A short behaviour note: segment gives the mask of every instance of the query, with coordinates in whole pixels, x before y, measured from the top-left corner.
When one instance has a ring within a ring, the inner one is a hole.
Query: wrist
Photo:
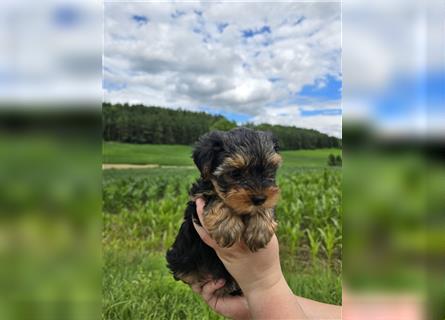
[[[282,277],[272,285],[267,287],[262,287],[247,292],[246,299],[253,319],[307,319],[307,318],[303,310],[295,298],[284,277]]]
[[[280,269],[280,272],[271,273],[255,281],[252,281],[244,285],[240,285],[243,292],[247,299],[252,296],[268,295],[268,294],[284,287],[288,287],[285,279]]]

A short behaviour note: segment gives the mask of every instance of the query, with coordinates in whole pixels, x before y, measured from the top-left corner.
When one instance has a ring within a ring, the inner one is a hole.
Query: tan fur
[[[204,224],[213,239],[222,247],[229,247],[242,238],[251,251],[255,251],[265,247],[273,235],[277,226],[273,216],[273,209],[276,205],[278,201],[280,192],[279,188],[275,186],[264,189],[260,192],[266,197],[266,201],[260,206],[255,206],[252,202],[251,198],[256,194],[254,191],[239,187],[236,187],[224,193],[220,190],[216,181],[211,179],[215,192],[221,200],[206,210],[204,217]],[[225,159],[223,163],[216,170],[216,175],[222,174],[228,168],[233,168],[242,169],[247,165],[249,160],[246,155],[239,153]],[[278,166],[282,163],[282,157],[276,153],[272,153],[267,160],[271,163]]]
[[[240,169],[246,166],[248,162],[248,160],[246,156],[242,154],[235,154],[230,157],[225,159],[224,162],[224,166],[229,167]]]
[[[223,163],[216,168],[213,174],[213,175],[217,176],[223,174],[226,169],[229,168],[241,169],[243,168],[247,165],[248,161],[248,160],[245,155],[241,154],[235,154],[232,156],[224,159]]]
[[[239,214],[248,214],[252,213],[255,209],[255,207],[252,203],[251,198],[252,194],[248,190],[241,188],[235,188],[227,192],[224,202],[236,213]]]
[[[273,164],[277,166],[280,166],[282,162],[282,158],[278,153],[274,153],[272,154],[268,157],[268,161]]]
[[[223,198],[225,203],[236,213],[241,215],[246,214],[254,214],[258,207],[252,204],[251,198],[254,194],[248,190],[241,188],[235,188],[226,193],[226,198]],[[270,208],[274,207],[277,203],[279,199],[279,193],[280,191],[278,187],[271,187],[264,190],[262,194],[266,195],[266,200],[261,207],[266,208]]]
[[[266,196],[266,200],[264,204],[263,205],[264,208],[271,208],[275,207],[279,199],[280,191],[281,190],[277,187],[272,187],[265,189],[264,194]]]
[[[236,242],[240,240],[245,228],[243,221],[239,216],[233,214],[230,209],[221,202],[218,202],[204,212],[204,217],[203,222],[211,237],[222,247],[230,247]]]
[[[273,214],[273,209],[264,209],[258,211],[256,215],[250,216],[246,228],[243,238],[246,244],[250,250],[254,252],[260,249],[265,247],[269,242],[273,235],[278,224],[274,221]]]
[[[216,203],[205,212],[204,220],[204,224],[213,239],[222,247],[230,247],[236,242],[243,238],[250,250],[255,251],[266,246],[274,233],[277,225],[273,217],[273,208],[277,203],[279,196],[279,187],[270,187],[263,192],[268,197],[263,206],[256,206],[252,205],[250,198],[253,195],[244,189],[234,189],[228,192],[224,202],[220,202]],[[245,223],[240,217],[244,215],[249,215]]]
[[[215,190],[215,191],[219,198],[224,199],[223,193],[221,191],[216,181],[212,179],[211,182]]]

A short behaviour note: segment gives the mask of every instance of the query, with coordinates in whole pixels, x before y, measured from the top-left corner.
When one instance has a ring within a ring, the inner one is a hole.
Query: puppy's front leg
[[[273,209],[265,209],[249,217],[249,219],[246,224],[246,229],[244,235],[244,240],[249,249],[253,252],[265,247],[269,242],[273,235],[277,226],[273,216]]]
[[[240,216],[233,214],[229,208],[222,203],[217,203],[208,208],[204,213],[204,224],[210,235],[221,247],[229,247],[241,239],[245,226]]]

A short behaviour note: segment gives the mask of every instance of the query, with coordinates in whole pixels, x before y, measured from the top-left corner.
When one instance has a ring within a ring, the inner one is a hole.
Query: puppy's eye
[[[236,170],[235,170],[231,172],[230,176],[234,179],[240,179],[242,175],[241,172],[242,171]]]

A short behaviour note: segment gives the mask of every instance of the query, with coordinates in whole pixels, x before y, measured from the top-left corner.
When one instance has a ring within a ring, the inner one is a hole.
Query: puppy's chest
[[[213,189],[209,189],[211,190],[203,190],[199,192],[195,193],[190,193],[190,200],[195,202],[197,198],[201,198],[204,199],[205,203],[204,211],[204,215],[206,215],[211,211],[216,211],[223,210],[228,211],[232,214],[235,214],[229,207],[225,205],[221,198],[218,195]]]
[[[265,247],[273,235],[277,226],[274,215],[274,208],[261,206],[249,206],[249,211],[241,211],[233,209],[221,198],[214,188],[212,184],[202,180],[198,180],[192,187],[190,191],[190,197],[192,202],[199,198],[205,199],[204,216],[202,222],[212,238],[222,247],[229,247],[241,240],[246,244],[249,249],[253,252]],[[194,219],[199,220],[195,212]]]

